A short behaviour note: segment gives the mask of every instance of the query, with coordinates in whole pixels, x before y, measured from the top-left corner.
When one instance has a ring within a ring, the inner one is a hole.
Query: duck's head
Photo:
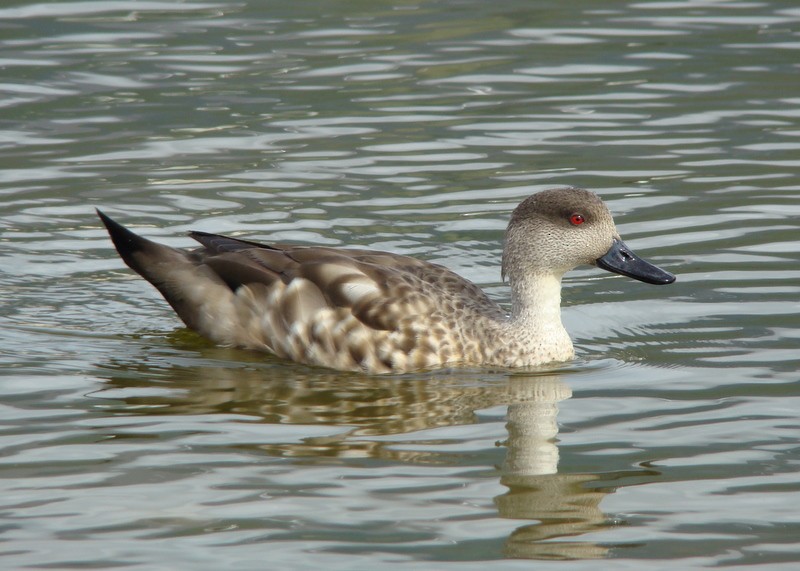
[[[549,273],[561,277],[564,273],[580,265],[592,265],[651,284],[668,284],[675,281],[675,276],[640,258],[631,251],[621,239],[608,208],[596,194],[582,189],[568,187],[543,191],[529,197],[519,204],[513,212],[507,229],[502,268],[503,280],[507,276],[512,283],[519,275]]]

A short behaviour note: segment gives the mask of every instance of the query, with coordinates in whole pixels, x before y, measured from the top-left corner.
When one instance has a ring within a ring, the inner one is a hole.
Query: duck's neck
[[[536,331],[555,328],[563,330],[563,326],[561,322],[561,281],[562,275],[546,272],[537,274],[529,273],[511,282],[511,289],[512,309],[511,314],[513,325],[529,331]]]
[[[512,280],[512,314],[506,332],[506,351],[499,355],[499,361],[508,366],[519,366],[538,365],[549,362],[570,360],[574,355],[572,342],[561,320],[561,274],[544,273],[540,274],[528,274],[517,280]]]

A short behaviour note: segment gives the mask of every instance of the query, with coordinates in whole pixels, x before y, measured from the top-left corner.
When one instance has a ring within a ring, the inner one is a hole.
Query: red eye
[[[575,213],[570,216],[569,220],[572,225],[577,226],[582,224],[585,222],[585,218],[581,214]]]

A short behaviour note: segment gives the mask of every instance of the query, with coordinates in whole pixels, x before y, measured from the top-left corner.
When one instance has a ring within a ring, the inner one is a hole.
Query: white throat
[[[572,342],[561,320],[561,279],[563,274],[544,273],[528,273],[512,283],[512,311],[509,331],[509,343],[517,347],[520,352],[510,364],[517,366],[553,361],[563,361],[574,357],[574,352]]]
[[[529,273],[516,280],[511,284],[512,292],[512,321],[520,326],[530,329],[550,328],[555,327],[563,329],[561,322],[561,284],[562,274],[545,273]]]

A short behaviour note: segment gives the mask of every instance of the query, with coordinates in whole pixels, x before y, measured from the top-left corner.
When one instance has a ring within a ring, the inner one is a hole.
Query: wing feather
[[[442,266],[400,255],[377,251],[341,249],[308,246],[268,245],[210,234],[196,232],[191,235],[205,247],[194,252],[199,262],[208,266],[234,291],[243,285],[262,284],[271,289],[278,280],[286,286],[275,299],[279,301],[285,327],[290,328],[292,323],[308,322],[322,310],[345,310],[369,329],[396,332],[403,322],[418,316],[425,319],[445,306],[463,310],[502,315],[503,311],[475,285]],[[468,300],[469,307],[463,307],[463,300]]]

